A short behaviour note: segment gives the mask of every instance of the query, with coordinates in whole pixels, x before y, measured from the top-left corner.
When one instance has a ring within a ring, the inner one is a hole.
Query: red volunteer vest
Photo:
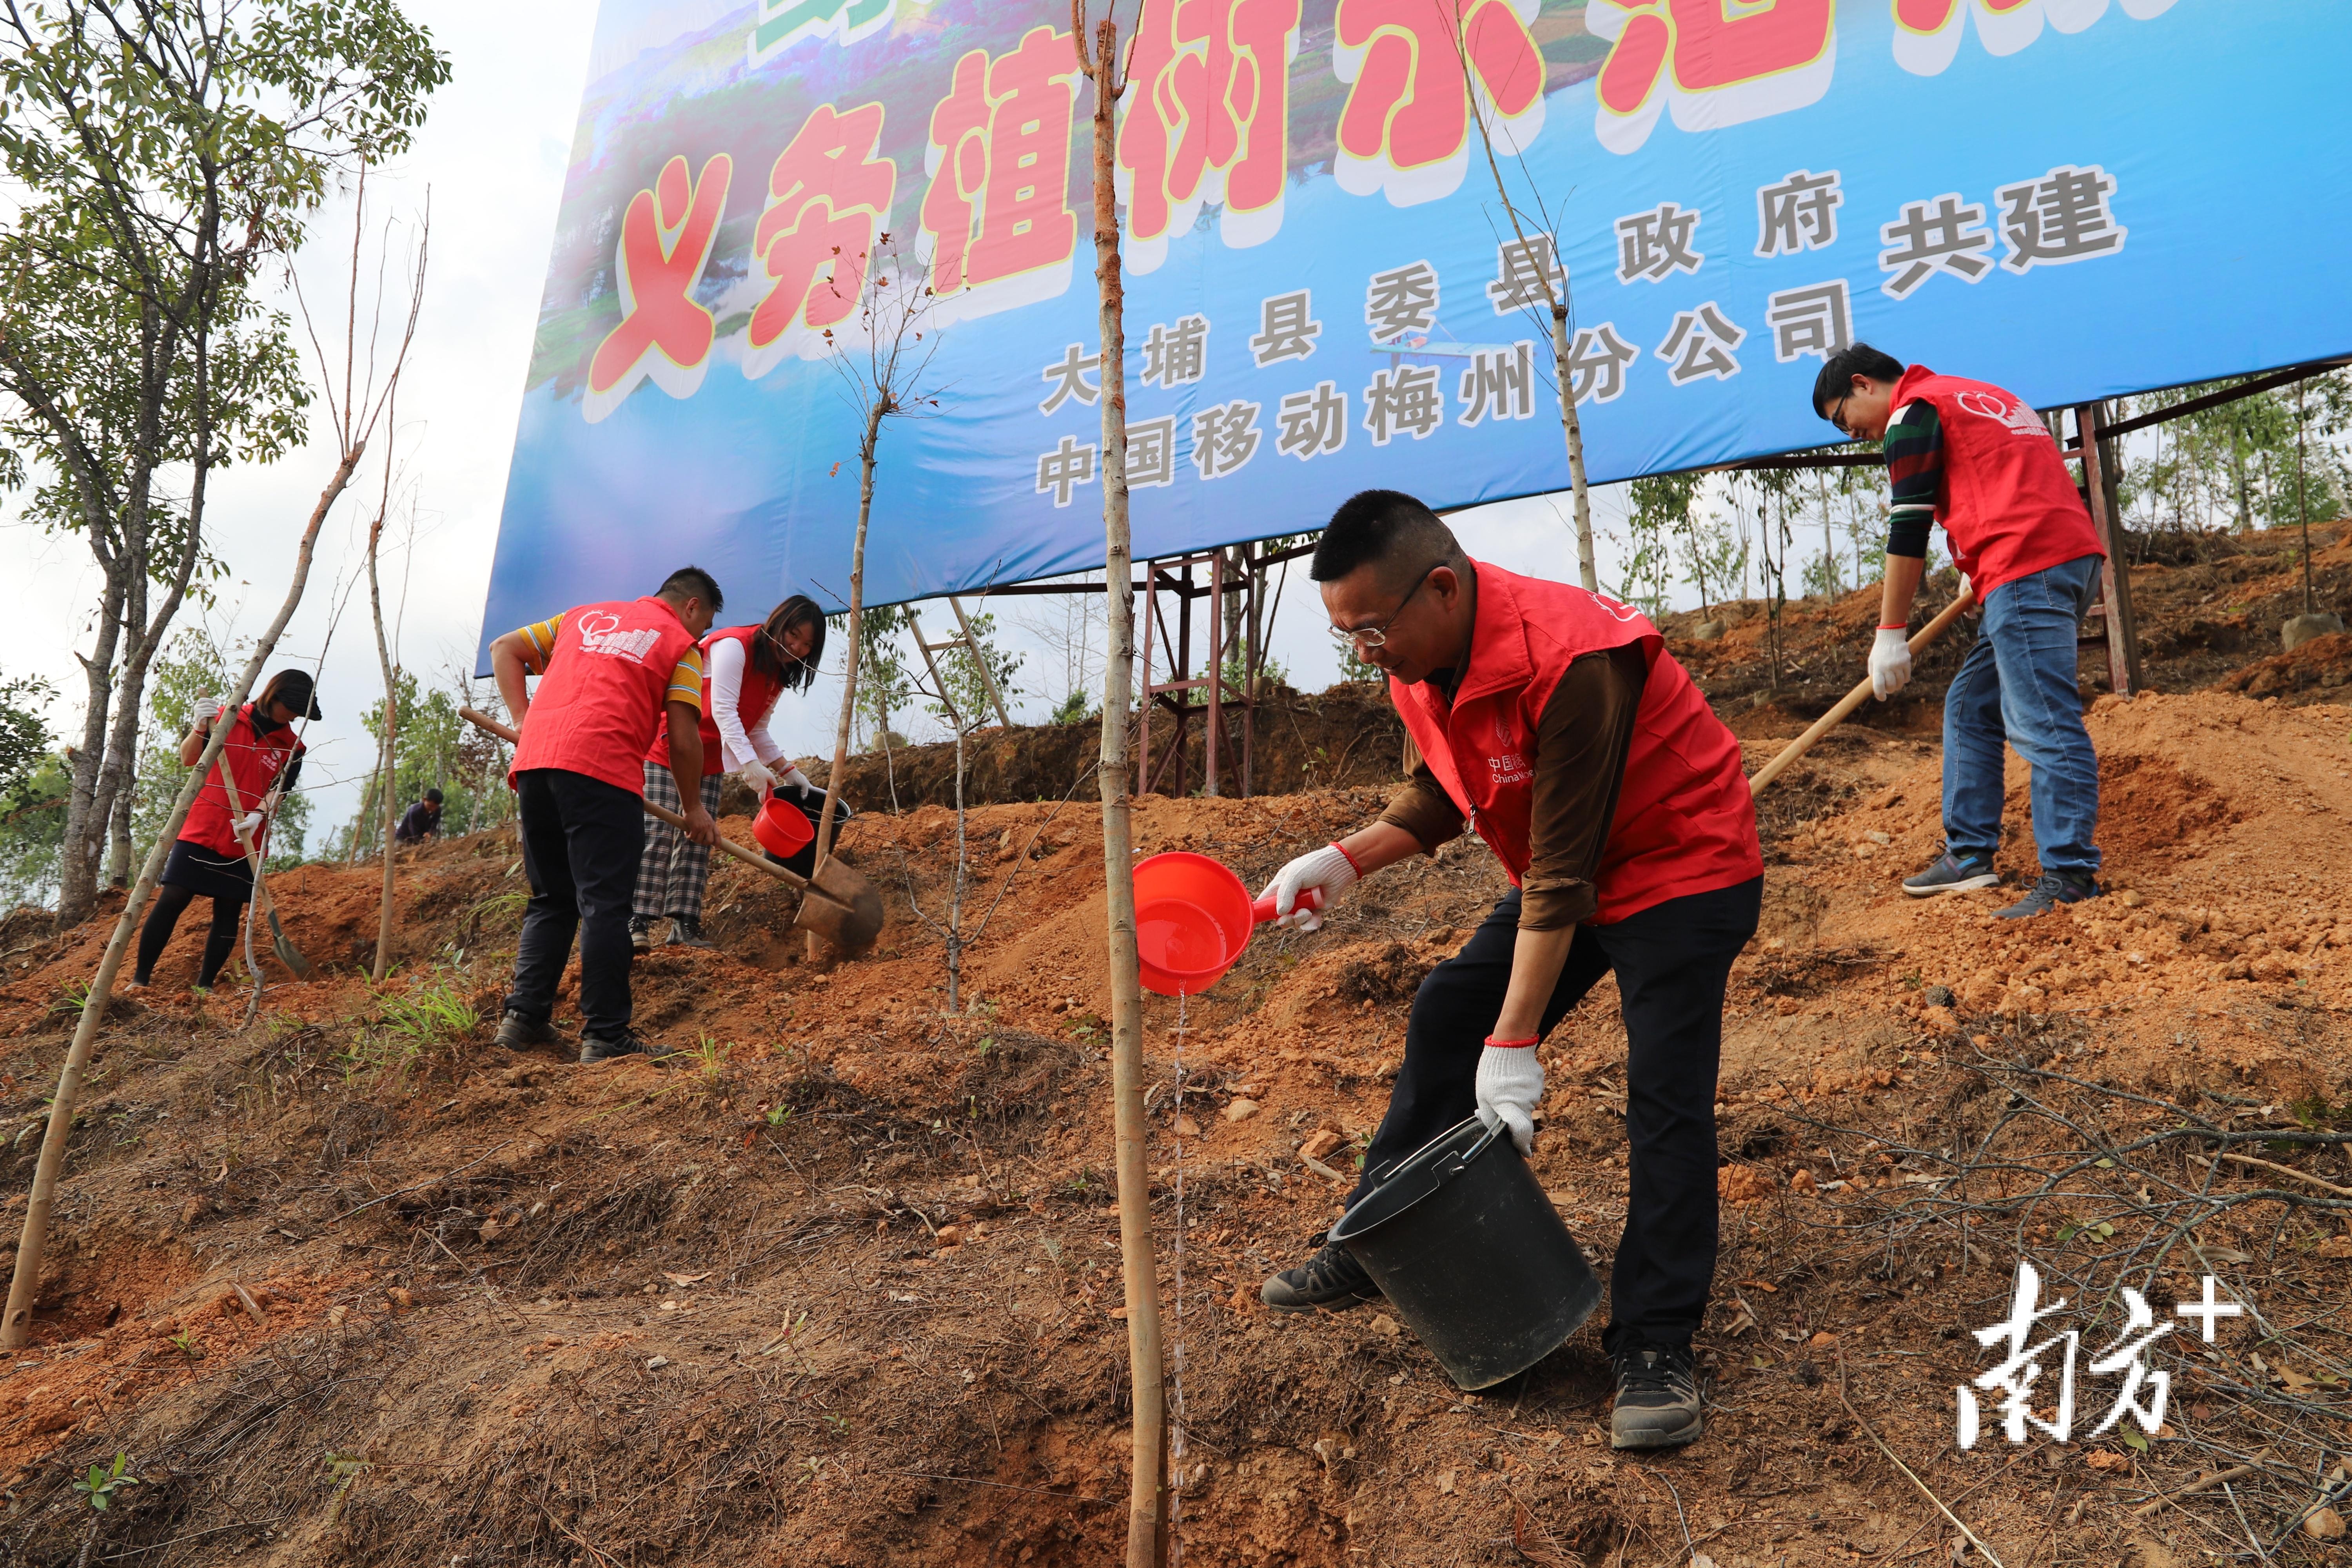
[[[254,704],[248,703],[236,710],[220,756],[189,811],[178,837],[225,858],[239,858],[245,853],[234,831],[234,820],[255,810],[290,757],[306,750],[291,725],[282,726],[267,735],[258,734],[253,722]],[[221,781],[223,766],[228,768],[241,810],[233,816]]]
[[[1569,584],[1525,577],[1475,562],[1477,598],[1470,658],[1450,710],[1433,686],[1390,682],[1392,700],[1432,772],[1518,885],[1529,864],[1534,772],[1527,754],[1555,687],[1577,657],[1637,642],[1650,666],[1597,881],[1599,910],[1594,923],[1612,923],[1669,899],[1738,885],[1763,873],[1753,805],[1737,742],[1645,617],[1626,605]]]
[[[1938,374],[1915,363],[1906,370],[1892,395],[1895,409],[1923,398],[1932,402],[1939,415],[1944,447],[1944,486],[1936,509],[1956,563],[1970,581],[1979,604],[2003,584],[2033,573],[2104,552],[2063,456],[2040,417],[2016,396],[1990,384]]]
[[[582,605],[568,612],[527,715],[509,776],[537,769],[564,769],[612,784],[642,796],[642,757],[666,713],[665,693],[677,661],[695,642],[667,602],[649,597]]]
[[[699,644],[705,655],[701,712],[698,727],[703,745],[703,775],[716,775],[723,771],[721,742],[714,713],[715,692],[709,656],[715,644],[726,639],[742,644],[746,661],[739,690],[738,710],[745,731],[755,729],[772,707],[782,689],[782,682],[762,673],[751,658],[752,644],[761,628],[755,625],[721,629],[709,634]],[[666,767],[668,762],[667,703],[653,742],[645,755],[645,761]]]

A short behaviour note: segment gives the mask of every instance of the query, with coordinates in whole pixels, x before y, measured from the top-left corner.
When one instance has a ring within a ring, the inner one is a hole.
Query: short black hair
[[[1321,584],[1347,577],[1368,563],[1378,563],[1385,578],[1397,578],[1432,564],[1458,563],[1465,558],[1460,543],[1446,524],[1422,501],[1401,491],[1370,489],[1352,496],[1334,512],[1317,545],[1310,566],[1309,579]]]
[[[1848,395],[1853,376],[1859,374],[1876,381],[1897,383],[1905,373],[1904,363],[1867,343],[1856,342],[1828,356],[1817,377],[1811,399],[1817,416],[1826,418],[1829,405]]]
[[[436,805],[442,804],[444,799],[443,792],[437,787],[430,787],[424,791],[422,798],[425,801]]]
[[[705,570],[694,565],[688,565],[676,570],[664,580],[657,591],[658,595],[666,595],[675,593],[684,596],[702,598],[715,615],[724,608],[724,596],[714,577]]]

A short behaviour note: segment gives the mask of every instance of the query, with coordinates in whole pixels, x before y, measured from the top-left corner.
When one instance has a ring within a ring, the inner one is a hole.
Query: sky
[[[408,0],[406,9],[450,56],[454,70],[408,156],[369,178],[372,226],[394,219],[395,254],[409,246],[429,199],[432,248],[424,307],[390,441],[381,438],[324,529],[306,595],[271,667],[325,657],[303,785],[313,797],[313,841],[352,815],[373,752],[360,717],[383,693],[362,581],[365,524],[384,491],[384,453],[394,463],[383,590],[401,662],[427,685],[444,684],[469,664],[478,636],[559,196],[590,51],[594,0]],[[332,443],[317,439],[267,468],[232,468],[216,477],[207,510],[213,549],[232,568],[204,620],[223,647],[259,633],[277,610],[291,577],[293,545],[333,465]],[[78,727],[83,687],[75,650],[88,648],[99,575],[82,545],[10,518],[0,520],[0,575],[12,585],[0,623],[0,676],[44,675],[60,692],[48,715],[60,735]],[[1566,496],[1486,506],[1452,520],[1471,553],[1516,571],[1573,580],[1575,550]],[[1318,689],[1339,678],[1338,659],[1301,563],[1294,567],[1268,648],[1300,689]],[[1042,718],[1068,687],[1060,654],[1020,626],[1054,601],[998,601],[1003,644],[1024,658],[1015,717]],[[322,315],[343,300],[352,226],[348,198],[318,216],[310,247],[296,259],[305,295]],[[794,756],[828,752],[841,688],[829,678],[781,706],[771,731]],[[1616,581],[1610,531],[1622,518],[1622,494],[1595,493],[1604,584]],[[931,611],[934,639],[952,622],[944,605]],[[905,728],[918,741],[931,728],[919,719]]]

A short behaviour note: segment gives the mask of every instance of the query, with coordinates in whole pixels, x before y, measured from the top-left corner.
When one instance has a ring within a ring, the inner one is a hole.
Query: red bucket
[[[779,859],[786,859],[814,841],[814,826],[799,805],[772,793],[753,818],[752,832],[756,842]]]
[[[1254,926],[1251,900],[1244,886],[1232,871],[1213,858],[1191,852],[1171,852],[1150,857],[1136,866],[1133,875],[1140,978],[1144,987],[1162,995],[1198,994],[1219,980],[1244,953]]]

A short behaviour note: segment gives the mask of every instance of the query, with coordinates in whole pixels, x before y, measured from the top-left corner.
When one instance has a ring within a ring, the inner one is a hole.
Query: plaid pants
[[[688,838],[683,832],[646,814],[645,841],[632,909],[636,917],[700,920],[712,850]],[[644,763],[646,800],[683,815],[683,805],[667,765]],[[700,780],[700,799],[705,811],[717,816],[723,775],[710,774]]]

